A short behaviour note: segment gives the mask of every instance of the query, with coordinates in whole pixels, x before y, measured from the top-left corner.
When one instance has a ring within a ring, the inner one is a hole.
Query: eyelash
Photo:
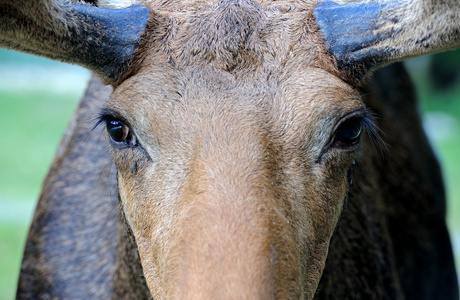
[[[350,113],[341,119],[337,124],[334,130],[333,135],[329,144],[331,147],[342,148],[348,148],[358,144],[364,131],[373,134],[377,135],[376,127],[373,120],[374,116],[367,110],[358,110]]]
[[[371,139],[373,143],[376,141],[383,143],[381,138],[378,133],[379,132],[378,127],[374,124],[375,115],[367,109],[361,109],[350,113],[343,117],[337,124],[334,129],[330,140],[323,149],[316,162],[320,163],[325,153],[332,149],[339,149],[347,151],[353,151],[357,149],[361,139],[363,132],[366,132]],[[342,142],[339,138],[339,134],[350,127],[345,127],[348,123],[350,126],[359,125],[359,132],[356,136],[352,136],[351,143]]]

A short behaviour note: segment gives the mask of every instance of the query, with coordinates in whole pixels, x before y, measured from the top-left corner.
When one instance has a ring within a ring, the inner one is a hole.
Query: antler
[[[338,67],[342,70],[361,80],[367,73],[388,63],[422,55],[453,49],[460,47],[460,6],[458,0],[447,0],[443,1],[429,0],[413,0],[369,2],[347,2],[347,4],[339,4],[326,0],[318,3],[313,13],[315,17],[326,45],[330,52],[336,59]]]
[[[1,0],[0,5],[0,46],[81,65],[93,71],[99,75],[107,82],[116,81],[127,69],[134,56],[144,31],[150,19],[150,11],[146,6],[136,5],[123,9],[107,9],[81,4],[51,0]]]

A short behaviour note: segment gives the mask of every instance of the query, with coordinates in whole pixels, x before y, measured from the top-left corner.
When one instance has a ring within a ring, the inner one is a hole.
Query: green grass
[[[37,194],[41,184],[41,180],[44,176],[56,149],[56,144],[61,136],[75,106],[79,95],[53,94],[45,91],[41,92],[32,91],[22,93],[4,92],[0,93],[0,128],[2,128],[2,146],[0,150],[0,192],[1,198],[10,198],[29,199]]]
[[[450,227],[458,233],[460,233],[460,194],[459,190],[460,178],[460,138],[451,141],[440,143],[437,147],[440,158],[443,168],[443,173],[445,178],[446,184],[448,203],[448,223]]]
[[[60,139],[81,94],[73,95],[43,91],[14,92],[8,91],[0,91],[0,128],[2,128],[0,154],[0,283],[0,299],[14,299],[24,244],[36,199],[38,198],[42,183],[50,165]]]

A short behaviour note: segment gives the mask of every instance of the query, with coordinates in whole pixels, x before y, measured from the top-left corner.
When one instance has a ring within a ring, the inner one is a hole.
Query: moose
[[[340,1],[292,0],[111,1],[1,0],[0,5],[0,46],[85,66],[95,74],[63,138],[44,184],[26,243],[17,292],[17,299],[413,299],[458,299],[458,285],[451,246],[445,222],[445,194],[439,166],[421,125],[414,88],[400,61],[407,58],[460,47],[460,6],[457,0]],[[102,127],[106,135],[95,134]]]

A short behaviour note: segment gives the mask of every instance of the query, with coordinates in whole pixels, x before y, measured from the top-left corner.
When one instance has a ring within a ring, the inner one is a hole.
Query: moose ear
[[[147,26],[151,18],[150,9],[142,5],[136,5],[123,9],[109,9],[80,4],[72,4],[66,1],[50,0],[2,0],[0,7],[0,47],[5,47],[66,62],[78,64],[95,72],[107,83],[113,83],[121,79],[130,68]]]
[[[430,0],[364,1],[362,3],[354,1],[346,1],[344,5],[327,0],[319,1],[313,12],[317,24],[326,47],[335,60],[338,68],[350,77],[359,82],[370,72],[386,64],[412,57],[453,49],[460,47],[460,6],[458,0],[434,1]]]

